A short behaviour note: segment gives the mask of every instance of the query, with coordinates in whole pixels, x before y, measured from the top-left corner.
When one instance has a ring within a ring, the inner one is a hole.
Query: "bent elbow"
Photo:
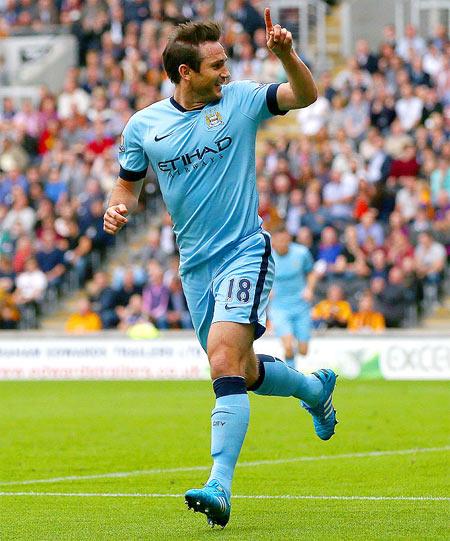
[[[318,98],[318,92],[316,86],[312,91],[305,96],[301,105],[301,109],[309,106],[316,102]]]

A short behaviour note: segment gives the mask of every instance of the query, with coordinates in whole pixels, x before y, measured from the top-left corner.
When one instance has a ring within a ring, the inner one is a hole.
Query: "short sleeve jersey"
[[[131,181],[143,178],[149,164],[156,173],[164,201],[172,219],[180,253],[182,273],[218,255],[260,229],[261,221],[258,215],[258,197],[256,189],[255,156],[256,133],[260,122],[274,115],[285,113],[279,110],[276,98],[278,84],[261,84],[250,81],[236,81],[223,87],[221,99],[194,110],[186,110],[172,98],[165,99],[149,106],[133,115],[124,129],[121,146],[119,150],[120,176],[125,180]]]
[[[273,255],[275,263],[275,277],[272,289],[273,295],[271,303],[273,308],[278,309],[289,308],[298,306],[304,289],[306,284],[306,277],[312,271],[314,262],[310,252],[306,247],[292,242],[289,247],[288,252],[284,255],[280,255],[273,249]]]

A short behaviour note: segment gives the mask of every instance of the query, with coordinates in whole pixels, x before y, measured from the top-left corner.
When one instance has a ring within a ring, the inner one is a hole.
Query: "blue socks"
[[[216,404],[211,416],[212,425],[211,440],[211,453],[213,460],[213,466],[208,481],[217,480],[230,495],[232,480],[236,463],[247,431],[249,420],[249,400],[246,387],[245,378],[238,376],[225,376],[214,380],[213,385],[216,396]],[[260,395],[292,396],[302,400],[312,407],[316,405],[321,395],[323,386],[319,379],[312,375],[306,375],[299,372],[278,359],[267,355],[257,355],[259,362],[259,377],[256,383],[249,389]]]
[[[292,396],[304,401],[310,406],[313,407],[317,404],[320,398],[323,386],[319,379],[311,374],[305,375],[290,367],[282,361],[272,356],[259,354],[257,357],[259,361],[259,377],[253,386],[248,389],[260,395],[283,396],[285,397]]]
[[[216,406],[212,412],[211,453],[214,462],[208,482],[215,478],[230,495],[231,491],[231,485],[235,467],[248,427],[250,408],[245,379],[239,376],[227,376],[216,379],[213,383],[214,390],[216,395]]]

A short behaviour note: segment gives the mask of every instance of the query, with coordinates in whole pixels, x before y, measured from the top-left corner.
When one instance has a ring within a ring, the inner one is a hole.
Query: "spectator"
[[[327,291],[327,298],[314,306],[312,312],[313,325],[317,328],[323,327],[328,328],[345,328],[347,325],[352,313],[350,304],[345,300],[343,300],[343,289],[338,285],[332,284]]]
[[[91,305],[89,298],[83,296],[78,302],[77,306],[78,306],[77,312],[73,313],[68,319],[65,325],[65,332],[73,334],[83,334],[100,331],[102,327],[101,319],[98,314],[93,311]]]
[[[420,205],[420,195],[417,180],[412,176],[404,176],[400,179],[402,187],[398,192],[396,196],[395,203],[396,203],[395,207],[402,217],[405,222],[410,222],[416,215]]]
[[[349,104],[345,110],[344,126],[347,136],[358,143],[361,142],[365,134],[369,124],[369,108],[368,104],[364,99],[362,91],[358,89],[352,91]]]
[[[169,298],[167,314],[167,321],[170,328],[193,329],[192,324],[185,297],[182,288],[181,280],[178,276],[174,276],[169,284]]]
[[[360,39],[356,41],[355,52],[355,57],[357,62],[360,69],[367,70],[371,74],[372,74],[378,71],[378,58],[375,54],[371,53],[369,46],[368,41],[364,39]]]
[[[431,195],[433,204],[435,204],[437,200],[438,194],[442,191],[446,192],[450,198],[450,162],[443,157],[438,160],[437,168],[432,171],[430,179],[431,181]]]
[[[317,100],[311,105],[305,108],[297,110],[297,116],[300,132],[307,136],[316,136],[325,125],[330,109],[329,101],[324,96],[319,96]]]
[[[389,272],[387,284],[381,290],[378,294],[378,300],[380,304],[380,310],[383,314],[386,322],[386,326],[390,328],[397,328],[402,326],[406,317],[408,304],[412,303],[412,294],[405,286],[403,282],[404,276],[402,270],[398,267],[393,267]]]
[[[116,328],[118,321],[119,321],[115,310],[116,308],[117,294],[110,285],[109,278],[105,271],[98,271],[94,273],[92,282],[88,285],[89,299],[92,304],[92,309],[100,316],[102,324],[102,328],[107,329]]]
[[[117,306],[127,306],[129,303],[132,296],[137,295],[141,295],[142,291],[142,286],[136,282],[134,270],[130,268],[124,270],[120,286],[117,290],[116,303]]]
[[[56,205],[59,202],[67,195],[67,187],[65,183],[61,179],[59,169],[55,167],[50,169],[47,182],[45,184],[45,196],[52,201],[52,203]]]
[[[330,215],[334,222],[342,226],[351,221],[352,215],[352,204],[355,193],[354,186],[344,184],[341,173],[337,171],[331,171],[331,180],[325,186],[323,191],[324,205],[329,209]]]
[[[350,225],[345,228],[344,235],[344,245],[341,254],[345,258],[348,265],[349,270],[352,270],[355,262],[360,259],[364,259],[364,254],[360,247],[358,240],[358,236],[356,226]]]
[[[348,330],[355,332],[382,332],[385,328],[385,321],[383,316],[381,313],[374,310],[374,300],[371,291],[365,291],[362,295],[359,301],[359,310],[351,315],[348,322]]]
[[[0,330],[12,330],[17,329],[19,324],[20,318],[20,313],[19,309],[15,303],[13,295],[6,290],[2,288],[0,282]]]
[[[11,208],[6,215],[2,225],[3,229],[11,231],[14,225],[18,223],[21,229],[25,234],[30,235],[35,224],[36,218],[36,213],[28,204],[28,200],[26,194],[22,188],[17,186],[12,189],[12,197],[13,203]]]
[[[66,268],[64,264],[64,253],[56,244],[56,234],[53,229],[43,232],[41,246],[37,251],[35,256],[40,269],[45,273],[49,287],[58,288],[61,286],[64,273],[66,272]]]
[[[31,303],[37,306],[43,299],[48,283],[47,278],[43,271],[39,269],[38,263],[35,257],[30,257],[25,264],[24,271],[18,274],[16,278],[16,288],[14,292],[15,301],[18,305],[22,305]]]
[[[417,163],[416,150],[413,144],[406,144],[401,154],[396,158],[392,160],[391,164],[390,173],[390,177],[395,180],[403,176],[408,176],[413,177],[417,175],[421,166]]]
[[[431,232],[425,231],[420,233],[418,239],[418,245],[415,250],[414,256],[416,261],[416,266],[419,278],[421,278],[425,284],[438,287],[441,283],[446,261],[446,251],[443,245],[435,241]]]
[[[14,254],[12,260],[12,266],[14,273],[19,273],[24,271],[26,261],[34,255],[35,251],[32,242],[32,240],[29,235],[25,234],[20,236],[19,236],[16,242]]]
[[[144,315],[143,310],[142,296],[136,292],[135,294],[131,295],[126,305],[117,307],[117,313],[119,317],[119,321],[118,328],[124,331],[137,324],[141,323],[145,323],[148,321],[146,316]]]
[[[343,249],[342,245],[338,241],[336,230],[332,227],[328,226],[323,229],[321,237],[321,242],[319,247],[318,258],[323,261],[328,265],[331,265],[335,263],[337,258],[341,253]]]
[[[392,123],[390,132],[385,139],[385,149],[388,155],[395,159],[397,159],[408,147],[408,151],[413,146],[413,140],[411,136],[407,135],[399,119],[395,119]],[[407,158],[411,158],[408,153]]]
[[[303,203],[303,192],[299,189],[293,189],[289,195],[289,199],[287,211],[286,216],[286,228],[289,233],[294,237],[297,233],[303,220],[305,213],[305,209]]]
[[[85,115],[89,109],[90,103],[90,98],[86,91],[77,86],[76,78],[71,74],[69,74],[66,79],[63,92],[60,95],[58,99],[58,115],[59,119],[64,120],[74,115]]]
[[[149,282],[143,291],[142,300],[143,312],[158,329],[168,329],[167,313],[169,300],[169,289],[163,284],[163,272],[160,264],[156,261],[151,261],[149,264]]]
[[[371,269],[371,278],[382,278],[385,282],[388,277],[388,272],[389,268],[384,250],[378,249],[372,253],[369,260],[369,264]]]
[[[425,42],[422,37],[418,36],[416,29],[412,24],[408,24],[405,29],[405,35],[399,39],[396,47],[396,51],[399,56],[406,62],[410,61],[414,54],[421,55],[426,51]]]
[[[164,251],[161,246],[161,235],[159,229],[156,227],[151,227],[148,232],[147,237],[147,242],[143,248],[140,251],[138,255],[138,260],[143,266],[149,261],[154,260],[158,261],[162,265],[166,265],[168,257]]]
[[[375,208],[370,208],[361,218],[360,223],[356,226],[358,241],[359,245],[362,245],[369,236],[373,238],[377,247],[382,246],[384,241],[384,235],[382,226],[376,221],[377,212]]]
[[[396,113],[403,128],[407,132],[411,131],[418,124],[422,117],[423,103],[421,99],[415,95],[411,84],[404,84],[401,90],[401,99],[398,100],[396,104]]]

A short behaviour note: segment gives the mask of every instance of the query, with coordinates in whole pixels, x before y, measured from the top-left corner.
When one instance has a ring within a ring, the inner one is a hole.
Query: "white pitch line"
[[[253,467],[267,465],[285,464],[301,462],[309,462],[325,460],[363,458],[405,455],[411,454],[450,451],[450,444],[449,446],[422,448],[417,448],[398,450],[391,450],[364,452],[349,453],[330,455],[302,456],[298,457],[279,459],[274,459],[244,462],[238,463],[237,467]],[[16,481],[0,481],[0,486],[10,486],[40,484],[48,484],[61,482],[110,478],[123,478],[144,475],[175,473],[197,471],[208,471],[212,466],[198,466],[156,469],[138,470],[123,472],[117,472],[75,476],[69,476],[39,479]]]
[[[450,501],[450,497],[418,496],[353,496],[331,495],[235,495],[232,499],[267,500],[326,500],[381,501]],[[0,497],[21,497],[25,496],[34,497],[79,497],[126,498],[183,498],[183,494],[136,493],[81,493],[47,492],[0,492]]]

